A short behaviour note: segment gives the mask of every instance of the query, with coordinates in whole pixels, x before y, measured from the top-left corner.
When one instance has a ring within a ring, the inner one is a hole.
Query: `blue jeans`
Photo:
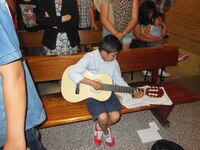
[[[26,131],[26,139],[27,147],[31,150],[46,150],[42,143],[40,142],[40,138],[38,130],[34,127],[35,128],[32,128]],[[0,150],[3,150],[3,147],[0,147]]]

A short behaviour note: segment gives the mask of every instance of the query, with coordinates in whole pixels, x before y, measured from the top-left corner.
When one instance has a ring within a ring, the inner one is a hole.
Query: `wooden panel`
[[[23,48],[31,48],[44,46],[42,45],[43,31],[35,32],[18,31],[17,31],[18,39],[19,37],[20,47]]]
[[[99,29],[98,31],[92,30],[79,30],[80,44],[98,44],[102,39],[102,33]]]
[[[164,83],[160,85],[163,86],[164,86],[166,91],[168,92],[168,95],[175,105],[180,104],[187,103],[199,100],[200,96],[195,93],[189,89],[183,86],[176,82],[170,82],[168,83]]]
[[[61,97],[53,98],[45,97],[45,95],[42,99],[47,116],[47,117],[46,121],[39,127],[42,128],[70,123],[88,120],[92,119],[91,118],[90,114],[88,112],[84,101],[76,103],[71,103],[66,101]],[[173,102],[174,105],[178,104],[182,104],[188,102],[198,101],[199,96],[198,96],[189,90],[182,86],[174,82],[168,82],[170,83],[166,83],[159,85],[164,87],[168,95]],[[169,122],[167,119],[174,106],[172,105],[168,106],[156,105],[152,105],[148,106],[144,106],[130,109],[128,109],[124,107],[122,109],[122,114],[140,111],[151,109],[154,114],[163,126],[169,126]]]
[[[92,119],[90,114],[88,112],[84,101],[76,103],[72,103],[65,101],[62,97],[54,98],[43,97],[42,99],[43,103],[46,113],[47,117],[46,121],[42,122],[44,123],[40,125],[40,128],[42,128],[60,125],[70,123],[88,120]],[[129,109],[125,109],[127,108],[123,107],[122,112],[123,113],[137,112],[138,111],[147,110],[147,109],[159,107],[160,106],[151,105],[153,106],[145,106],[137,108]]]
[[[151,69],[164,67],[168,66],[172,66],[177,64],[178,52],[178,47],[176,46],[164,46],[166,47],[148,48],[141,48],[125,50],[120,53],[118,58],[117,58],[121,68],[122,73],[123,72],[138,71],[143,70],[148,68]]]
[[[26,63],[27,61],[28,66],[33,78],[34,82],[39,82],[56,80],[60,80],[65,69],[71,65],[77,63],[79,59],[83,57],[83,53],[77,53],[79,54],[70,55],[56,56],[58,55],[48,56],[33,56],[25,57]]]
[[[199,0],[176,0],[175,5],[171,7],[167,13],[166,14],[166,18],[167,30],[170,36],[170,42],[174,43],[182,48],[187,50],[200,56],[200,27],[199,29],[200,21],[200,17],[199,19],[200,13],[200,5]]]
[[[177,64],[178,54],[178,47],[174,46],[168,46],[170,47],[149,48],[143,49],[139,48],[137,49],[123,50],[120,54],[118,59],[121,69],[122,72],[138,71],[143,70],[148,68],[151,69],[157,69],[163,67],[176,65]],[[62,78],[62,75],[64,71],[67,67],[76,63],[81,58],[82,58],[85,53],[80,53],[73,55],[51,56],[43,56],[25,57],[25,59],[29,67],[31,73],[35,82],[49,81],[54,80],[58,80]]]
[[[42,29],[41,31],[37,32],[29,32],[21,31],[17,31],[18,39],[19,37],[20,47],[23,48],[28,48],[39,47],[43,46],[42,44],[42,40],[44,32]],[[102,32],[100,30],[96,31],[90,30],[80,30],[79,32],[80,40],[80,44],[97,44],[101,41],[102,37]]]

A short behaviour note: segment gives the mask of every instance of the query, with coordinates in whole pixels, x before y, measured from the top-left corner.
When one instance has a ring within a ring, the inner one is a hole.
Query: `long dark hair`
[[[146,25],[150,23],[151,19],[149,19],[149,13],[152,11],[154,11],[155,14],[156,10],[156,7],[154,3],[154,2],[148,0],[148,1],[143,2],[139,8],[139,13],[138,22],[141,24]]]

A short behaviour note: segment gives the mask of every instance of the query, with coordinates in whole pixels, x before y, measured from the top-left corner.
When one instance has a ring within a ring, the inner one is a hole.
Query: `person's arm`
[[[90,7],[90,15],[91,25],[91,29],[98,30],[98,28],[95,22],[94,15],[94,11],[92,7]]]
[[[114,27],[111,22],[108,18],[109,11],[108,4],[109,3],[101,3],[100,6],[100,18],[101,22],[106,29],[112,34],[116,36],[118,36],[116,35],[120,33],[114,28]]]
[[[122,33],[124,37],[126,34],[127,34],[136,26],[138,18],[138,0],[133,0],[132,15],[131,19],[129,23]]]
[[[16,5],[14,1],[15,0],[6,0],[10,10],[13,20],[15,19],[17,11],[16,13]]]
[[[116,68],[113,76],[113,80],[116,85],[123,86],[129,86],[126,82],[122,77],[120,68],[118,62],[116,62],[115,68]],[[134,90],[133,93],[129,93],[134,97],[132,98],[140,98],[145,94],[143,92],[136,90]]]
[[[149,34],[149,33],[151,29],[151,25],[148,25],[145,29],[143,33],[143,36],[148,39],[151,39],[158,38]]]
[[[166,25],[163,21],[162,24],[162,39],[166,34],[167,30],[166,29]]]
[[[99,82],[95,80],[92,80],[88,78],[84,77],[80,82],[91,86],[96,90],[98,90],[102,88],[102,84]]]
[[[89,54],[91,53],[89,53],[85,55],[84,54],[83,58],[82,58],[73,66],[69,72],[69,76],[68,74],[69,79],[73,81],[75,84],[79,83],[83,83],[91,86],[95,89],[97,90],[101,88],[102,86],[103,85],[99,82],[94,80],[92,80],[83,76],[84,72],[86,71],[88,67],[93,61],[91,58],[94,56]]]
[[[133,31],[133,33],[136,39],[140,41],[147,42],[159,42],[160,40],[161,39],[157,37],[155,38],[145,38],[142,33],[142,28],[141,30],[142,26],[142,25],[138,23],[135,27]]]
[[[53,1],[53,4],[52,3],[45,0],[40,0],[38,4],[39,10],[40,10],[39,13],[39,18],[42,25],[42,26],[47,27],[57,27],[61,25],[62,25],[63,22],[67,22],[67,21],[71,20],[72,16],[68,14],[61,16],[59,16],[53,15],[55,10],[53,10],[54,7],[52,6],[55,5]],[[48,11],[50,10],[51,12]]]
[[[2,86],[3,92],[3,97],[5,106],[6,118],[6,127],[7,129],[6,134],[7,132],[6,138],[6,142],[4,146],[4,150],[10,149],[19,150],[25,150],[26,148],[25,135],[25,123],[26,103],[26,93],[25,86],[24,71],[23,69],[21,60],[18,60],[11,63],[4,65],[0,67],[0,75],[2,76],[3,88]]]

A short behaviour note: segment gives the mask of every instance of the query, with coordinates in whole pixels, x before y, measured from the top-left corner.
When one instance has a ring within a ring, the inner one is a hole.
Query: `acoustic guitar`
[[[69,72],[73,66],[69,66],[64,72],[62,76],[61,85],[61,92],[65,100],[69,101],[70,102],[79,102],[88,98],[93,98],[100,101],[105,101],[111,96],[111,92],[114,91],[114,92],[129,93],[133,93],[134,90],[138,90],[143,92],[145,94],[152,97],[162,97],[164,93],[163,89],[158,87],[152,87],[145,89],[147,90],[140,88],[135,88],[123,86],[114,85],[112,84],[113,82],[111,77],[107,74],[93,74],[88,71],[85,71],[83,74],[84,77],[101,82],[103,86],[102,87],[100,90],[96,90],[92,87],[88,85],[82,83],[76,84],[72,81],[70,80],[68,76]]]

